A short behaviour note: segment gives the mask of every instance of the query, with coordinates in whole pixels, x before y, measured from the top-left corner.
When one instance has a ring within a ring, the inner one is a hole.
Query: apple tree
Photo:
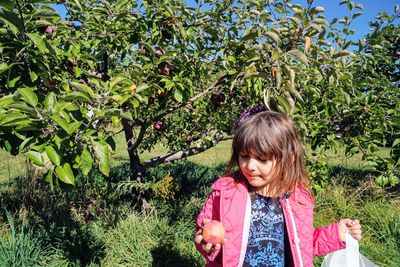
[[[106,1],[84,0],[62,1],[68,15],[62,19],[50,5],[53,1],[8,0],[0,2],[0,49],[1,53],[0,74],[0,146],[13,154],[23,153],[36,165],[44,170],[46,179],[52,185],[74,185],[78,173],[88,175],[93,168],[98,168],[105,176],[109,174],[115,134],[120,129],[124,132],[132,171],[132,179],[143,184],[145,170],[150,167],[199,153],[230,137],[233,125],[244,110],[262,102],[269,108],[290,114],[298,124],[306,143],[310,143],[313,149],[335,147],[340,141],[355,147],[355,139],[347,139],[337,133],[346,116],[354,121],[358,115],[354,102],[364,98],[363,90],[353,73],[366,65],[348,48],[354,43],[345,38],[352,34],[349,23],[361,14],[362,6],[349,1],[341,1],[349,10],[349,16],[329,22],[324,18],[324,8],[316,5],[310,0],[303,6],[286,1],[221,1],[203,0],[190,5],[183,1],[140,1],[126,0]],[[170,151],[144,162],[139,158],[142,151],[151,149],[160,142]],[[365,136],[365,130],[353,133],[354,138]],[[314,170],[324,165],[323,161],[315,161]],[[361,51],[362,59],[368,60],[367,52]],[[366,140],[364,146],[369,146],[374,141]]]

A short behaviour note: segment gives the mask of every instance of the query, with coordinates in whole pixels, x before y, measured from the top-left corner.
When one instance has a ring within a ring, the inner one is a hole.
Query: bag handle
[[[346,230],[345,236],[346,244],[346,266],[359,267],[360,267],[359,260],[360,255],[359,250],[359,246],[358,241],[351,236]]]

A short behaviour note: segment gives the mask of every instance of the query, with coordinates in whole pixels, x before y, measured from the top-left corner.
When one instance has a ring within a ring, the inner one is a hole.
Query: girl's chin
[[[248,180],[251,185],[256,188],[259,187],[263,187],[267,184],[266,181],[261,178],[257,177],[251,177],[253,178],[249,178]]]

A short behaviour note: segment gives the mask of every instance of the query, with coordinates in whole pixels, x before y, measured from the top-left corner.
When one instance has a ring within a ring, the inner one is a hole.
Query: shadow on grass
[[[168,245],[164,245],[166,246],[160,246],[156,248],[151,251],[153,261],[151,266],[154,267],[194,267],[199,266],[197,267],[203,266],[204,262],[196,262],[196,259],[191,258],[182,256],[179,252],[172,248],[168,247]]]
[[[382,188],[377,185],[375,180],[380,174],[379,172],[367,171],[359,169],[352,168],[348,168],[341,166],[334,166],[330,168],[329,176],[329,180],[332,182],[343,185],[349,188],[357,189],[360,187],[365,187],[366,184],[369,184],[371,188],[370,189],[373,194],[379,193],[384,194],[395,195],[400,196],[400,183],[394,186],[388,185]]]

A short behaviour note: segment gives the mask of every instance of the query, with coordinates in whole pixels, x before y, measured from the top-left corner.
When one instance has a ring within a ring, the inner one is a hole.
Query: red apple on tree
[[[162,50],[158,49],[155,50],[155,55],[158,57],[160,57],[164,55],[164,52]]]
[[[54,25],[50,25],[45,28],[45,33],[49,34],[53,34],[51,33],[57,29],[58,28]]]
[[[153,129],[157,131],[161,131],[163,129],[165,125],[163,121],[158,121],[154,123],[153,124]]]
[[[191,143],[193,141],[193,137],[190,135],[189,134],[186,138],[186,142],[189,143]]]
[[[167,66],[165,66],[162,71],[164,74],[170,75],[171,73],[171,71],[169,67]]]

